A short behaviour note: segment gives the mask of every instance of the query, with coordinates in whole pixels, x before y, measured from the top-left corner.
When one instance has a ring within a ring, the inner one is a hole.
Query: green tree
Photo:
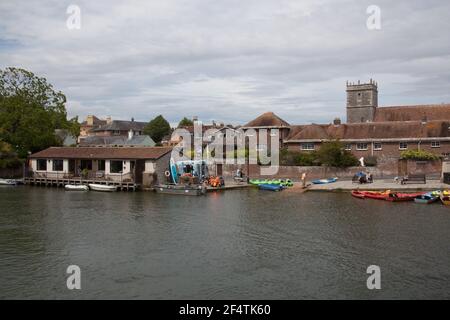
[[[169,123],[164,118],[161,114],[152,120],[145,126],[144,130],[144,134],[149,135],[156,143],[160,143],[163,137],[171,133],[171,128]]]
[[[24,69],[10,67],[0,71],[0,139],[9,144],[17,151],[20,157],[25,157],[28,152],[35,152],[60,143],[55,135],[55,129],[67,129],[73,134],[78,136],[79,132],[79,126],[76,118],[68,121],[65,107],[66,99],[65,95],[61,91],[56,92],[51,84],[47,83],[46,79],[39,77]]]
[[[178,127],[178,128],[183,127],[192,126],[194,125],[193,121],[185,117],[179,122]]]
[[[346,167],[358,165],[358,161],[356,157],[348,151],[344,149],[343,145],[339,140],[323,142],[320,148],[316,153],[318,163],[319,162],[323,165],[334,167]]]
[[[401,152],[401,159],[407,159],[423,161],[426,160],[436,160],[440,158],[439,155],[437,155],[431,152],[429,152],[425,150],[409,150]]]

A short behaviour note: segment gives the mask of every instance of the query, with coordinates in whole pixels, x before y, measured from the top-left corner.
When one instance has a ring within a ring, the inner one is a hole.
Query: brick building
[[[347,95],[347,123],[341,123],[340,119],[335,119],[332,123],[326,124],[291,125],[272,113],[266,113],[245,125],[244,128],[280,128],[282,145],[293,151],[310,152],[320,148],[321,142],[338,139],[344,143],[347,150],[351,151],[358,158],[363,157],[374,156],[378,159],[379,163],[390,159],[398,159],[403,150],[426,150],[436,154],[446,156],[450,155],[450,104],[383,107],[378,107],[378,84],[371,79],[368,83],[347,83],[346,89]]]

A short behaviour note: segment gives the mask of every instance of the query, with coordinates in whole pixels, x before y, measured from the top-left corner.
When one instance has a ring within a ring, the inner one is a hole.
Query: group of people
[[[373,181],[373,177],[371,173],[370,172],[364,173],[365,172],[360,172],[356,174],[353,180],[357,180],[360,184],[368,183],[372,183]]]

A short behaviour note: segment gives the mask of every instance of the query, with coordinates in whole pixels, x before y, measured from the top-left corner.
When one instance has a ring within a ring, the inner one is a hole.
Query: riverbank
[[[375,180],[373,183],[365,184],[354,183],[350,180],[338,181],[334,183],[317,185],[312,184],[308,187],[308,191],[318,191],[341,192],[348,192],[355,189],[364,190],[385,191],[383,190],[402,191],[429,191],[446,189],[450,189],[450,185],[440,182],[440,180],[427,180],[426,184],[414,183],[407,184],[403,185],[395,182],[391,179],[381,179],[379,180]],[[297,184],[300,186],[300,183],[294,183]]]

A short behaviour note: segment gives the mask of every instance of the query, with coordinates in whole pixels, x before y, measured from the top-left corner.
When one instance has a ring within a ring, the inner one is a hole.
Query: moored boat
[[[181,195],[198,196],[206,194],[206,189],[200,185],[188,186],[190,185],[181,185],[165,184],[161,184],[154,187],[154,191],[157,193],[170,194]]]
[[[117,186],[108,185],[98,184],[88,184],[90,190],[96,191],[109,192],[113,192],[117,191]]]
[[[385,192],[373,191],[365,191],[353,190],[352,192],[352,196],[359,198],[367,198],[381,200],[386,200],[389,195],[390,191],[391,190],[383,191]]]
[[[443,191],[440,195],[440,198],[441,202],[445,205],[450,206],[450,192],[449,190],[445,190],[447,191]]]
[[[65,185],[65,189],[68,191],[89,191],[89,187],[85,185],[71,185],[67,184],[69,185]]]
[[[258,186],[260,190],[278,191],[284,190],[283,189],[284,187],[280,185],[272,184],[261,184]]]
[[[0,179],[0,185],[9,186],[16,186],[17,184],[16,180],[12,179]]]
[[[387,201],[396,202],[408,201],[412,201],[417,197],[425,194],[425,192],[408,193],[392,192],[390,193],[389,193],[386,199]]]
[[[352,190],[351,193],[351,195],[357,198],[364,199],[365,199],[365,196],[363,192],[356,190]]]
[[[335,178],[321,179],[313,180],[312,183],[315,184],[324,184],[333,183],[337,181],[338,179],[336,176]]]
[[[430,193],[423,194],[415,197],[414,200],[415,203],[424,204],[429,204],[434,202],[438,200],[439,198],[439,193],[435,192],[428,192]]]

